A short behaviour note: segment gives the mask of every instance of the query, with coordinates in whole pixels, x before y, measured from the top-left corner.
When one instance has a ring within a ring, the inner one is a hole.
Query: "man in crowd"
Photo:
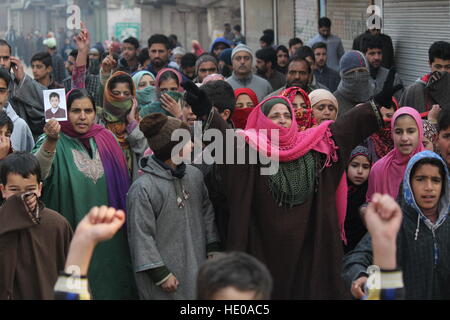
[[[218,63],[216,58],[208,54],[204,54],[197,59],[195,66],[197,76],[196,83],[203,83],[203,80],[209,75],[213,74],[217,74],[219,73],[218,68]]]
[[[315,60],[314,76],[317,81],[318,82],[329,88],[330,91],[332,92],[336,91],[341,79],[339,73],[333,69],[327,66],[327,46],[324,42],[319,42],[314,44],[312,48],[314,54]]]
[[[232,31],[230,23],[225,23],[224,26],[224,38],[230,41],[233,41],[234,37],[234,35]]]
[[[118,61],[120,71],[124,71],[130,74],[134,73],[134,72],[138,71],[139,63],[138,57],[139,51],[139,41],[133,37],[129,37],[123,41],[122,46],[122,58]]]
[[[45,40],[44,39],[44,44],[47,48],[47,52],[51,55],[52,63],[52,76],[54,81],[58,83],[62,83],[62,81],[66,78],[65,67],[64,61],[60,54],[57,51],[57,43],[56,38],[52,37]]]
[[[290,57],[292,57],[296,54],[297,50],[303,46],[303,41],[300,39],[296,37],[289,40],[289,51]]]
[[[231,48],[232,46],[232,42],[223,37],[219,37],[214,40],[211,46],[210,53],[212,55],[217,59],[219,59],[222,52],[223,51],[228,48]]]
[[[369,34],[364,36],[361,42],[362,45],[361,52],[363,52],[368,63],[372,82],[374,87],[374,94],[380,93],[389,73],[389,69],[382,67],[383,52],[382,54],[383,44],[381,38]],[[403,84],[398,74],[396,74],[395,79],[394,85]],[[403,90],[399,90],[395,95],[396,100],[400,100]]]
[[[321,83],[319,83],[315,76],[316,66],[316,62],[314,53],[312,49],[308,46],[303,46],[297,50],[296,56],[302,59],[304,59],[308,62],[310,66],[312,71],[310,75],[309,86],[313,88],[316,88],[330,90],[330,89]]]
[[[405,90],[400,102],[400,106],[409,106],[413,107],[421,113],[430,111],[434,105],[438,105],[445,109],[450,107],[450,93],[449,89],[450,85],[450,43],[445,41],[439,41],[432,44],[429,50],[429,64],[431,72],[423,76]]]
[[[241,33],[242,29],[240,25],[236,25],[233,27],[233,31],[234,37],[232,41],[237,45],[240,44],[246,44],[245,36]]]
[[[275,69],[277,60],[276,51],[271,47],[261,49],[256,52],[256,64],[257,74],[268,81],[271,85],[274,90],[276,90],[282,87],[286,84],[286,76],[280,72]]]
[[[309,41],[307,45],[311,47],[318,42],[324,42],[327,46],[327,58],[328,56],[327,64],[329,67],[339,72],[339,63],[341,58],[345,53],[342,42],[340,38],[336,36],[331,34],[331,21],[328,17],[324,17],[319,19],[318,26],[319,33]]]
[[[195,77],[196,70],[195,66],[196,66],[197,57],[195,54],[191,53],[186,53],[181,60],[180,66],[182,75],[192,81]]]
[[[381,29],[378,29],[376,25],[370,27],[367,31],[363,33],[354,39],[353,46],[353,50],[362,51],[362,44],[361,42],[364,36],[371,35],[379,37],[382,43],[382,66],[387,69],[391,68],[395,65],[394,54],[394,50],[392,41],[391,37],[385,34],[381,33]]]
[[[234,48],[232,54],[233,72],[232,76],[227,79],[227,82],[232,86],[234,90],[241,88],[249,88],[253,90],[256,94],[258,96],[258,100],[261,101],[262,99],[273,91],[272,87],[268,81],[252,73],[253,57],[253,53],[252,49],[245,45],[241,44]]]
[[[175,62],[171,62],[169,59],[171,52],[169,48],[170,44],[167,36],[160,34],[153,34],[148,40],[148,48],[150,60],[151,61],[146,70],[152,73],[156,77],[159,71],[167,67],[177,69],[177,66]]]

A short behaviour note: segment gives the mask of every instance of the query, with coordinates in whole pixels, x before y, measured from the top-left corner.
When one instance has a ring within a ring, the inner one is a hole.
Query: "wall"
[[[245,4],[244,12],[245,12],[245,33],[247,44],[254,50],[260,49],[259,39],[262,35],[263,30],[268,29],[274,29],[273,18],[273,0],[245,0],[244,4]]]
[[[311,38],[317,34],[317,23],[319,15],[318,1],[314,0],[295,0],[295,36],[301,39],[306,44]]]
[[[295,25],[295,12],[294,8],[295,8],[294,0],[277,0],[278,9],[277,7],[278,16],[277,23],[278,44],[287,45],[290,39],[294,37]]]

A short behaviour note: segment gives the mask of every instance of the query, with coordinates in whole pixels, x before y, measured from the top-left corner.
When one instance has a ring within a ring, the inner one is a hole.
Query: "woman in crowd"
[[[181,86],[182,78],[181,74],[177,71],[169,68],[165,68],[158,73],[156,79],[156,101],[149,105],[142,108],[139,113],[142,118],[151,113],[162,113],[166,115],[181,119],[182,117],[182,109],[181,105],[183,100],[183,90]]]
[[[298,87],[292,87],[281,91],[280,96],[286,97],[291,103],[294,109],[299,130],[302,131],[309,128],[313,127],[316,123],[313,116],[313,111],[311,108],[311,102],[309,97],[307,93],[302,89]]]
[[[125,72],[118,71],[109,78],[105,86],[103,108],[100,117],[100,122],[104,124],[106,128],[110,130],[119,142],[123,152],[126,156],[128,168],[133,181],[138,177],[138,161],[143,155],[148,146],[145,138],[138,126],[139,121],[138,108],[138,103],[136,99],[136,90],[132,78]]]
[[[254,91],[248,88],[242,88],[234,90],[236,101],[236,105],[233,114],[231,118],[235,127],[239,129],[244,129],[246,125],[249,114],[252,112],[253,108],[258,105],[258,99]]]
[[[120,146],[112,133],[102,126],[95,124],[96,112],[93,100],[84,89],[75,89],[68,93],[67,98],[68,121],[59,123],[54,120],[50,121],[47,126],[47,134],[40,137],[33,151],[40,163],[44,182],[42,199],[46,206],[64,215],[74,229],[92,207],[106,205],[119,209],[126,209],[125,201],[130,182],[126,160]],[[89,272],[89,279],[94,299],[133,299],[137,297],[131,266],[131,260],[125,234],[122,229],[115,235],[113,239],[98,246],[94,254]]]
[[[366,202],[366,195],[368,187],[368,179],[372,163],[368,150],[365,147],[359,146],[352,151],[347,169],[347,181],[348,185],[347,202],[347,209],[345,223],[345,230],[347,241],[347,243],[344,247],[344,252],[346,253],[354,249],[354,248],[366,233],[367,229],[364,225],[360,215],[360,206]]]
[[[155,86],[156,80],[152,73],[148,71],[140,71],[132,76],[134,84],[136,88],[136,98],[138,102],[138,110],[149,107],[156,99],[156,90]]]
[[[400,185],[404,175],[405,170],[409,160],[416,154],[424,150],[423,142],[423,126],[421,116],[416,110],[409,107],[401,107],[394,115],[391,124],[391,130],[395,148],[384,157],[374,164],[369,177],[369,185],[366,199],[369,202],[373,194],[378,193],[391,195],[395,200],[398,194]]]
[[[324,121],[331,120],[335,121],[338,115],[339,106],[337,100],[332,93],[327,90],[322,89],[318,89],[311,92],[309,96],[311,100],[312,109],[314,118],[319,125]]]

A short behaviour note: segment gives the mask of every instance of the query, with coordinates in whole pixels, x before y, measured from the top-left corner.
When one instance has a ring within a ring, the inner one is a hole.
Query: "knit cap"
[[[160,113],[154,113],[145,117],[140,124],[140,128],[147,140],[150,148],[154,153],[156,157],[162,161],[170,160],[172,150],[182,139],[171,141],[172,133],[177,129],[184,129],[189,130],[188,125],[176,118],[170,117]]]
[[[242,44],[239,44],[232,50],[231,59],[239,52],[244,51],[250,53],[250,54],[253,58],[253,52],[251,48],[246,45]]]
[[[353,50],[345,53],[342,57],[340,61],[340,70],[341,74],[344,74],[350,70],[361,67],[368,68],[367,62],[364,56],[360,51]]]
[[[231,57],[233,49],[229,48],[226,49],[221,52],[220,59],[220,61],[224,61],[226,65],[232,65],[232,62]]]
[[[324,89],[316,89],[309,94],[309,97],[311,102],[311,106],[313,107],[320,102],[324,100],[328,100],[331,101],[334,106],[338,109],[338,102],[334,95],[329,91]]]
[[[200,65],[206,62],[213,62],[216,66],[218,69],[218,64],[217,59],[213,56],[209,54],[203,54],[205,55],[201,55],[197,60],[195,66],[196,74],[198,74],[198,71],[200,67]]]

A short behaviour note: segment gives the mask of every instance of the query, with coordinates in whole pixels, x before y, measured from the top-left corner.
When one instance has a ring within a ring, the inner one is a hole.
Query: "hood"
[[[224,37],[217,37],[213,42],[210,48],[210,53],[213,53],[213,49],[217,43],[222,43],[228,46],[228,48],[231,48],[232,43],[227,39]]]
[[[8,104],[5,108],[5,110],[8,116],[11,120],[14,123],[19,117],[9,102]]]
[[[405,174],[402,186],[403,192],[403,200],[406,206],[413,210],[404,210],[405,215],[414,215],[410,218],[416,218],[415,214],[418,213],[417,220],[418,220],[416,234],[416,240],[419,231],[420,221],[421,219],[429,229],[433,232],[442,225],[448,216],[450,204],[450,181],[449,172],[446,164],[442,158],[436,153],[427,150],[414,155],[408,163]],[[446,177],[443,182],[444,188],[444,193],[441,197],[438,209],[439,211],[439,215],[436,224],[433,224],[423,213],[416,203],[413,193],[410,182],[411,173],[412,169],[417,162],[426,158],[431,158],[439,160],[442,164],[445,170]]]
[[[144,172],[167,180],[173,180],[174,178],[169,170],[166,169],[156,162],[156,161],[151,154],[150,156],[147,156],[140,159],[139,164],[140,169]]]

